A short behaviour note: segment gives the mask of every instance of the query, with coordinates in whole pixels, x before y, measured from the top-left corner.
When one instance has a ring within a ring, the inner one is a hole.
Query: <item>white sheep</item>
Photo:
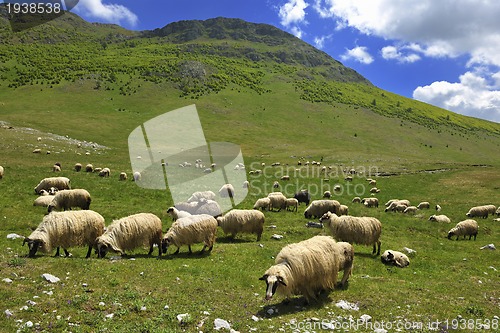
[[[109,177],[110,175],[110,169],[106,167],[102,169],[98,172],[98,175],[101,177]]]
[[[82,168],[82,164],[80,163],[75,163],[74,168],[74,169],[76,172],[80,172]]]
[[[273,188],[276,189],[280,188],[280,185],[278,181],[275,181],[273,184]]]
[[[286,181],[290,180],[290,176],[288,175],[284,175],[279,179],[285,181]]]
[[[242,188],[246,189],[250,187],[250,185],[249,181],[245,180],[242,184]]]
[[[128,176],[126,172],[121,172],[119,175],[119,179],[120,181],[124,181],[128,179]]]
[[[398,251],[390,250],[386,250],[381,256],[381,261],[385,264],[393,265],[398,267],[403,268],[409,265],[410,261],[408,257],[403,253]]]
[[[263,227],[265,220],[265,216],[261,211],[255,210],[245,210],[233,209],[224,215],[217,218],[218,225],[219,225],[225,234],[231,234],[232,239],[239,233],[253,233],[257,235],[257,241],[260,241],[263,231]]]
[[[93,165],[89,163],[89,164],[86,165],[85,170],[86,172],[90,173],[94,171],[94,169]]]
[[[349,215],[348,210],[348,206],[344,205],[340,205],[339,211],[339,215]]]
[[[52,171],[55,172],[59,172],[61,171],[61,167],[59,165],[55,164],[54,164],[52,168]]]
[[[257,199],[253,207],[253,209],[269,210],[270,204],[270,198],[268,197],[264,197],[266,198],[261,198]]]
[[[429,221],[433,221],[441,223],[451,223],[451,222],[450,218],[445,215],[432,215],[429,217]]]
[[[0,166],[0,178],[1,180],[4,176],[4,167],[2,166]]]
[[[403,212],[406,207],[410,206],[409,201],[407,200],[394,200],[389,204],[390,205],[386,207],[385,212],[392,211],[396,211]]]
[[[66,190],[58,191],[51,202],[48,206],[48,211],[49,213],[54,210],[67,210],[76,207],[78,207],[84,210],[88,210],[90,206],[91,202],[91,197],[88,191],[84,189],[75,189],[71,190]]]
[[[370,189],[369,192],[372,193],[379,193],[380,191],[381,190],[376,187],[374,187]]]
[[[166,212],[172,217],[173,221],[176,221],[177,219],[189,216],[193,215],[192,214],[186,211],[179,210],[175,207],[169,207]]]
[[[225,198],[230,197],[230,198],[234,197],[235,192],[234,188],[232,184],[224,184],[219,190],[219,194],[221,198]]]
[[[305,218],[312,218],[310,217],[318,218],[327,212],[332,212],[338,214],[340,213],[340,203],[335,200],[313,200],[305,210],[304,215]]]
[[[199,205],[196,211],[195,210],[195,215],[199,215],[204,214],[210,215],[214,217],[217,217],[222,215],[222,210],[220,206],[216,201],[207,199],[201,198],[199,202],[198,203]]]
[[[307,303],[312,299],[316,299],[318,294],[324,290],[330,290],[334,288],[337,281],[339,271],[343,270],[343,277],[340,285],[344,286],[350,276],[352,269],[354,257],[354,251],[351,245],[347,243],[338,243],[332,238],[328,236],[314,236],[312,238],[296,243],[285,246],[278,254],[275,260],[275,264],[269,268],[259,280],[264,280],[266,283],[266,299],[268,300],[272,298],[276,292],[283,294],[287,299],[293,295],[303,295]]]
[[[328,191],[324,191],[323,196],[323,198],[330,198],[332,196],[331,192],[327,190]]]
[[[418,210],[419,209],[415,206],[407,206],[409,207],[404,206],[402,206],[406,208],[403,211],[404,214],[416,214]],[[396,208],[397,210],[397,207]]]
[[[478,217],[487,218],[489,213],[490,214],[494,214],[497,208],[493,205],[484,205],[482,206],[478,206],[470,208],[470,209],[466,215],[466,216],[471,218],[474,217]]]
[[[377,218],[371,217],[338,216],[335,213],[327,212],[320,218],[320,222],[324,222],[329,228],[334,238],[346,242],[365,245],[373,245],[373,249],[372,254],[376,253],[380,256],[380,250],[381,244],[380,237],[382,229],[382,224]]]
[[[372,186],[376,186],[377,182],[376,180],[370,179],[369,181],[369,185]]]
[[[149,246],[148,256],[152,254],[154,245],[158,245],[158,256],[161,257],[162,251],[161,247],[162,235],[162,223],[159,217],[151,213],[139,213],[125,217],[114,221],[109,225],[104,233],[96,239],[96,247],[99,258],[104,258],[108,251],[112,251],[124,255],[125,251],[129,251],[141,246]]]
[[[193,202],[179,202],[174,205],[179,211],[184,211],[188,212],[193,215],[197,213],[196,212],[201,205],[199,202],[195,201]]]
[[[196,191],[198,192],[194,192],[187,200],[187,202],[197,202],[201,200],[199,199],[214,200],[216,199],[216,194],[212,191]]]
[[[435,209],[438,213],[439,212],[442,210],[441,206],[437,204],[435,207]]]
[[[292,211],[293,213],[293,211],[297,212],[298,210],[298,206],[299,204],[297,199],[293,198],[287,198],[286,201],[286,209]],[[292,209],[289,209],[290,208]]]
[[[365,207],[371,208],[373,207],[377,207],[379,206],[379,202],[377,198],[371,197],[369,198],[363,198],[361,201],[361,203],[365,205]]]
[[[385,206],[388,207],[391,203],[395,201],[399,201],[399,199],[391,199],[385,203]]]
[[[476,240],[476,237],[478,233],[478,225],[476,221],[471,219],[467,219],[456,224],[456,226],[449,231],[448,234],[447,239],[451,239],[452,236],[457,236],[456,240],[458,240],[460,236],[464,236],[464,240],[467,235],[469,236],[469,241],[474,235],[474,240]]]
[[[103,234],[105,226],[103,217],[96,212],[89,210],[80,210],[77,211],[53,212],[45,216],[36,230],[32,232],[30,236],[25,238],[23,244],[28,242],[29,252],[29,256],[33,257],[39,249],[43,252],[48,253],[55,247],[58,247],[55,256],[59,256],[59,247],[62,247],[67,257],[71,255],[66,249],[70,247],[87,245],[88,247],[86,258],[89,258],[97,237]]]
[[[430,209],[430,203],[425,201],[426,202],[420,202],[416,207],[419,209]]]
[[[54,197],[54,195],[48,195],[48,192],[47,193],[47,195],[42,195],[38,197],[34,200],[33,205],[34,206],[48,207],[49,205],[52,201]],[[47,191],[43,190],[44,191],[46,192]]]
[[[136,182],[141,180],[141,173],[139,171],[135,171],[133,174],[133,181],[135,181]]]
[[[182,245],[188,245],[189,253],[192,254],[191,245],[194,244],[203,242],[205,244],[200,252],[202,254],[207,247],[209,252],[211,251],[215,242],[218,224],[216,219],[212,216],[203,214],[204,215],[194,215],[178,219],[177,221],[173,223],[171,227],[164,236],[162,240],[162,249],[163,253],[167,253],[168,247],[171,245],[177,246],[177,251],[173,254],[178,254]]]
[[[270,200],[269,211],[273,210],[277,207],[280,212],[282,208],[286,208],[286,202],[287,198],[280,192],[272,192],[267,195]]]
[[[352,203],[361,203],[361,198],[359,197],[355,197],[352,199]]]
[[[49,177],[41,180],[38,185],[34,188],[35,194],[39,194],[42,189],[47,191],[52,187],[56,188],[59,190],[71,189],[70,182],[69,178],[63,177]]]

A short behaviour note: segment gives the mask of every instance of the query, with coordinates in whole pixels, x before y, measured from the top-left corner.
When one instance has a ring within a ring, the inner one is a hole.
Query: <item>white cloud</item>
[[[354,47],[356,48],[346,50],[346,51],[342,56],[341,54],[341,59],[344,61],[353,60],[359,62],[363,64],[370,64],[374,61],[373,57],[369,54],[367,47],[361,46]]]
[[[75,12],[84,14],[97,19],[103,20],[107,22],[118,24],[122,23],[124,21],[132,26],[136,25],[138,21],[138,17],[126,7],[121,5],[113,4],[104,4],[102,0],[80,0],[78,4],[74,9]]]
[[[467,72],[459,77],[460,82],[452,83],[445,81],[438,81],[426,86],[416,88],[413,93],[413,98],[431,104],[462,114],[486,119],[500,123],[500,90],[497,90],[500,76],[500,72],[489,76],[495,79],[492,83],[488,83],[487,78],[480,76],[479,73]]]
[[[305,17],[306,13],[305,10],[309,5],[303,0],[288,0],[290,1],[279,8],[279,16],[281,20],[281,24],[286,27],[290,26],[292,24],[296,24],[305,22]]]
[[[302,38],[304,33],[302,29],[301,29],[297,26],[292,26],[290,29],[291,33],[297,37],[298,38]]]
[[[394,46],[386,46],[381,49],[381,53],[383,58],[387,60],[395,60],[401,63],[413,63],[421,59],[419,55],[415,53],[411,53],[405,54],[401,53],[407,48],[398,48]]]
[[[332,35],[326,35],[324,36],[318,36],[314,38],[314,43],[315,47],[319,49],[323,49],[326,41],[331,39],[332,37]]]

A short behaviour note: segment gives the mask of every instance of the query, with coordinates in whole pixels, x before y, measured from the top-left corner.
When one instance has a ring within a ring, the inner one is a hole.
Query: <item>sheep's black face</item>
[[[108,251],[108,247],[105,245],[98,245],[97,248],[97,253],[99,258],[104,258],[106,255]]]
[[[274,275],[264,275],[258,280],[264,280],[266,283],[266,295],[265,300],[270,300],[276,292],[277,288],[278,288],[279,284],[281,284],[286,287],[286,283],[284,281],[283,277]]]
[[[23,243],[24,246],[24,243],[28,243],[29,251],[28,257],[34,257],[36,253],[41,246],[43,247],[43,243],[41,240],[37,240],[25,239]]]
[[[169,244],[170,246],[171,240],[168,238],[164,238],[166,239],[162,239],[161,245],[162,249],[162,253],[166,253],[168,249]]]
[[[454,234],[453,232],[449,232],[447,236],[448,239],[452,239],[450,238],[455,235]]]

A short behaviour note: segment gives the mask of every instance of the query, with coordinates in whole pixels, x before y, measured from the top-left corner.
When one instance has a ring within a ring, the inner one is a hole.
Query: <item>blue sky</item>
[[[500,1],[488,0],[285,0],[278,1],[260,0],[243,1],[224,0],[81,0],[72,11],[89,21],[115,23],[129,29],[140,30],[159,28],[171,22],[180,20],[213,18],[218,16],[239,18],[252,22],[270,24],[289,32],[324,51],[347,66],[353,68],[380,88],[445,108],[458,113],[500,122]]]

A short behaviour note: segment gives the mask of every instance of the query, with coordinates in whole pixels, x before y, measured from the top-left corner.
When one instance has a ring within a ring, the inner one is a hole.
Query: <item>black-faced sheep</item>
[[[364,206],[370,208],[377,207],[379,206],[379,202],[377,198],[371,197],[369,198],[363,198],[361,201],[362,204],[364,204]]]
[[[303,295],[308,303],[312,299],[316,299],[318,293],[324,290],[330,290],[334,288],[337,281],[339,271],[343,270],[342,287],[346,282],[351,272],[354,258],[354,251],[351,245],[346,243],[338,243],[332,238],[328,236],[314,236],[312,238],[296,243],[285,246],[278,254],[275,260],[275,264],[268,269],[260,279],[266,281],[266,299],[270,300],[277,291],[282,294],[287,298],[296,295]]]
[[[410,263],[409,258],[403,253],[398,251],[390,250],[386,250],[381,256],[381,260],[384,264],[393,265],[398,267],[403,268],[409,265]]]
[[[406,208],[403,211],[404,214],[416,214],[418,210],[419,209],[415,206],[407,206],[409,207],[404,206],[402,206]],[[397,206],[396,209],[397,211]]]
[[[417,206],[418,209],[430,209],[430,203],[428,202],[420,202]]]
[[[255,210],[243,210],[233,209],[227,213],[223,216],[217,218],[218,225],[219,225],[225,234],[231,234],[232,239],[239,233],[252,233],[257,235],[257,241],[260,241],[263,231],[263,227],[265,220],[265,216],[261,211]]]
[[[463,237],[469,236],[469,241],[474,235],[474,240],[476,240],[476,238],[478,231],[478,225],[476,221],[471,219],[467,219],[456,224],[456,226],[449,231],[448,234],[447,239],[451,239],[452,236],[457,236],[456,240],[458,240],[460,235],[461,236],[465,236]]]
[[[124,181],[128,179],[128,176],[126,172],[121,172],[119,175],[119,179],[120,181]]]
[[[286,209],[292,211],[293,213],[293,211],[297,212],[298,210],[298,200],[294,198],[287,198],[286,201]]]
[[[169,207],[166,212],[172,217],[173,221],[176,221],[177,219],[189,216],[193,215],[192,214],[186,211],[179,210],[175,207]]]
[[[76,172],[80,172],[82,168],[82,164],[81,163],[77,163],[74,165],[74,169]]]
[[[257,199],[253,207],[253,209],[262,210],[269,210],[270,205],[270,201],[269,197],[264,197],[266,198],[261,198]]]
[[[234,188],[232,184],[224,184],[219,190],[219,194],[221,198],[226,198],[228,197],[233,198],[235,193],[235,192]]]
[[[380,237],[382,229],[382,224],[377,218],[371,217],[338,216],[335,213],[327,212],[320,218],[320,222],[325,223],[329,228],[334,238],[346,242],[365,245],[373,245],[373,249],[372,254],[376,253],[380,256],[380,250],[381,244]]]
[[[487,218],[489,214],[494,214],[497,208],[493,205],[482,205],[484,206],[480,206],[472,207],[466,214],[466,216],[472,218],[472,217],[476,217]]]
[[[202,254],[207,247],[209,251],[211,251],[215,242],[217,230],[217,221],[213,216],[207,215],[195,215],[181,218],[174,222],[171,227],[164,236],[162,240],[162,249],[163,253],[166,253],[170,245],[174,245],[178,248],[174,254],[178,254],[182,245],[187,245],[190,253],[192,253],[191,246],[193,244],[204,242],[204,246],[200,252]]]
[[[309,205],[311,200],[311,197],[308,191],[306,190],[302,190],[294,194],[294,198],[298,200],[299,204],[303,202],[304,203],[307,205]]]
[[[439,212],[443,209],[442,208],[440,205],[436,205],[435,208],[436,211]]]
[[[361,198],[359,197],[355,197],[352,199],[352,203],[361,203]]]
[[[286,208],[286,200],[287,198],[280,192],[272,192],[268,194],[268,198],[270,199],[269,211],[274,210],[276,207],[280,212],[282,208]]]
[[[74,189],[72,190],[66,190],[58,191],[51,202],[48,206],[48,211],[49,213],[54,210],[67,210],[76,207],[78,207],[85,210],[89,209],[91,202],[91,197],[88,191],[84,189]]]
[[[332,212],[338,214],[340,213],[340,203],[335,200],[313,200],[304,212],[304,217],[307,218],[312,218],[310,217],[318,218],[327,212]]]
[[[104,233],[96,239],[96,247],[99,258],[104,258],[108,251],[118,252],[121,256],[127,251],[132,250],[141,246],[149,246],[148,256],[152,254],[154,245],[158,245],[158,256],[161,257],[162,251],[161,247],[162,235],[162,222],[156,215],[149,213],[138,213],[114,221],[109,225]]]
[[[392,211],[394,211],[403,212],[405,208],[409,206],[409,204],[407,200],[394,200],[386,207],[385,212]]]
[[[429,221],[433,221],[441,223],[451,223],[451,222],[450,218],[445,215],[432,215],[429,217]]]
[[[500,205],[495,212],[496,215],[499,216],[500,216]]]
[[[331,192],[327,190],[328,191],[324,191],[323,196],[323,198],[330,198],[332,196]]]
[[[47,190],[47,191],[52,187],[59,189],[57,190],[62,190],[71,189],[70,182],[69,178],[63,177],[49,177],[41,180],[38,185],[34,188],[35,194],[39,194],[41,190]]]
[[[48,253],[55,247],[58,247],[55,256],[59,256],[59,247],[63,248],[66,256],[71,256],[67,249],[68,247],[88,245],[88,250],[86,258],[89,258],[93,247],[95,246],[96,238],[103,234],[105,226],[103,217],[96,212],[89,210],[81,210],[77,211],[53,212],[44,217],[41,223],[36,230],[32,232],[30,236],[25,238],[23,244],[28,242],[29,250],[29,256],[33,257],[39,249],[43,252]]]
[[[85,168],[85,172],[92,173],[94,170],[94,168],[92,164],[87,164]]]
[[[98,172],[98,176],[103,177],[110,177],[110,169],[106,167],[102,169]]]

